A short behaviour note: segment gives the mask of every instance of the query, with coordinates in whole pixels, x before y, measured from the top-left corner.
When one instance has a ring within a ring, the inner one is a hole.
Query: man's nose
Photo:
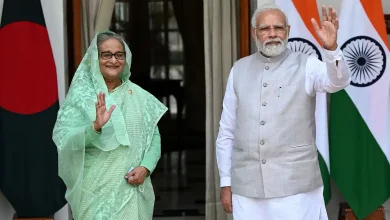
[[[274,37],[276,36],[276,32],[274,28],[270,28],[269,32],[269,36]]]

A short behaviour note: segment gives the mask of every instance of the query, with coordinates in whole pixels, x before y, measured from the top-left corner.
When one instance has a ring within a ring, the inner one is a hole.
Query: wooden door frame
[[[250,55],[250,39],[251,41],[250,34],[250,26],[251,28],[250,21],[250,0],[239,0],[239,54],[240,58]]]
[[[67,9],[68,39],[68,58],[69,64],[68,68],[69,72],[69,85],[76,70],[82,59],[82,30],[81,26],[82,22],[81,11],[81,0],[68,0],[67,3]],[[251,39],[250,32],[251,25],[250,24],[250,0],[239,0],[239,54],[240,58],[250,55],[250,49],[251,51],[250,43]]]
[[[82,30],[81,26],[82,22],[81,11],[81,0],[68,0],[66,2],[67,16],[66,21],[67,19],[67,46],[68,54],[68,77],[69,81],[68,86],[70,86],[74,74],[82,59]]]

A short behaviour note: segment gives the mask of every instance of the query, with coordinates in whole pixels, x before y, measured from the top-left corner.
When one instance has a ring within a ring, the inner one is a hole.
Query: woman
[[[129,80],[130,75],[131,53],[128,47],[119,35],[107,31],[96,35],[76,72],[67,96],[59,111],[53,134],[53,140],[57,146],[59,158],[59,175],[64,181],[67,187],[66,198],[71,207],[74,220],[151,220],[153,215],[154,199],[154,194],[149,174],[154,170],[161,154],[159,133],[157,123],[167,109],[163,104],[150,94]]]

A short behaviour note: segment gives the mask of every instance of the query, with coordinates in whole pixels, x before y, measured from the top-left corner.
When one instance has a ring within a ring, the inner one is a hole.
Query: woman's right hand
[[[105,98],[105,94],[101,92],[97,95],[97,102],[95,103],[96,107],[96,119],[93,124],[95,131],[100,131],[103,126],[107,123],[110,118],[112,113],[116,106],[115,105],[111,106],[109,110],[107,111],[106,107]]]

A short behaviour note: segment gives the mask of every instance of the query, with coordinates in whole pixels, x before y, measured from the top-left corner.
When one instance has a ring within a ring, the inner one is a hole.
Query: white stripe
[[[380,43],[384,50],[387,57],[385,73],[378,82],[368,87],[362,87],[348,86],[346,90],[366,123],[389,161],[390,161],[390,143],[389,139],[390,129],[390,64],[390,54],[388,49],[367,16],[359,0],[343,0],[340,13],[340,26],[338,40],[338,44],[341,46],[352,37],[363,35],[371,37]]]

